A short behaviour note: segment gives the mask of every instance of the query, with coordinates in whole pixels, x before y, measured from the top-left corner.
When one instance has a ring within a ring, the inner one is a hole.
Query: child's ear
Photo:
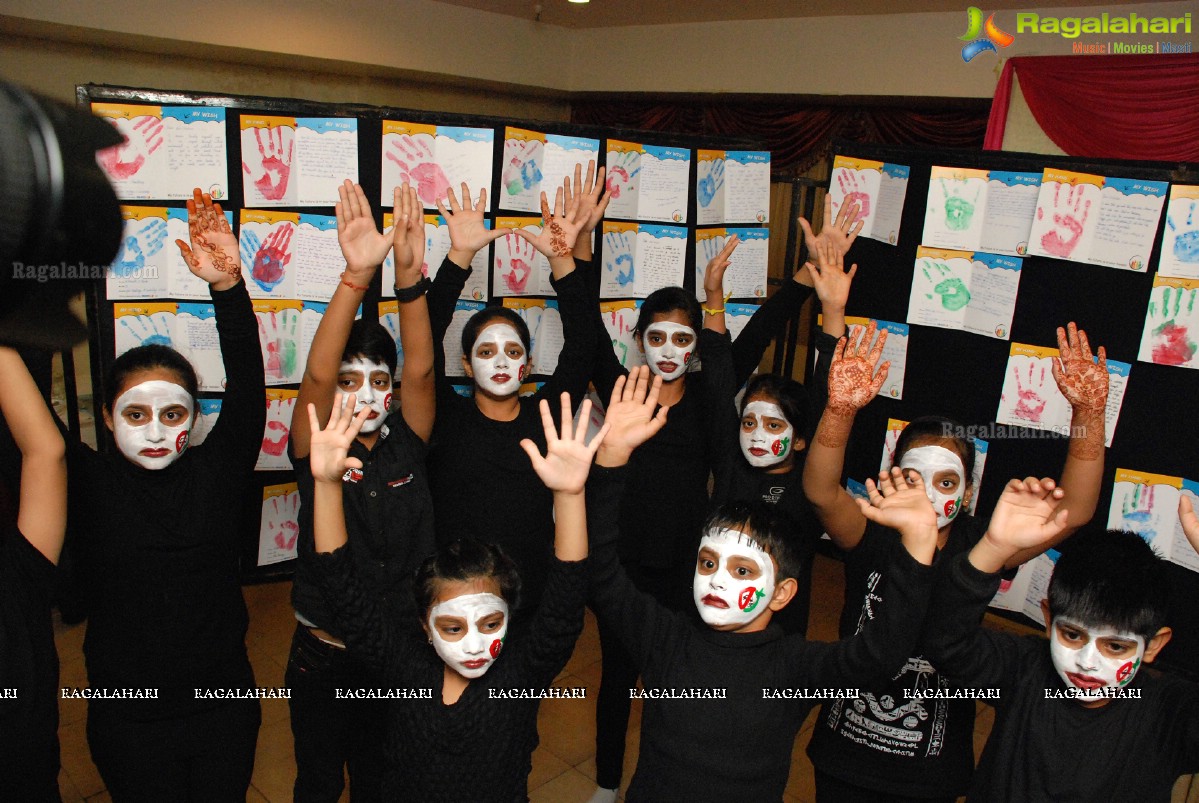
[[[805,450],[807,445],[806,439],[802,438],[797,438],[793,440],[792,452],[801,452]]]
[[[1159,652],[1168,644],[1172,637],[1172,629],[1168,627],[1161,627],[1146,646],[1143,661],[1147,663],[1153,662],[1156,658]]]
[[[798,588],[797,581],[792,578],[788,578],[778,583],[768,606],[772,611],[777,612],[786,607],[796,595]]]
[[[114,420],[111,412],[106,405],[102,410],[102,416],[105,424],[110,432],[114,432]]]
[[[1040,605],[1044,618],[1047,635],[1051,638],[1053,638],[1052,627],[1052,616],[1050,610],[1048,599],[1044,597],[1041,601]]]
[[[964,494],[963,493],[962,510],[964,511],[968,510],[974,495],[975,490],[973,484],[967,484]],[[1043,602],[1047,603],[1047,599]]]
[[[471,365],[471,361],[464,353],[461,358],[463,366],[465,372],[467,377],[473,379],[473,369]]]

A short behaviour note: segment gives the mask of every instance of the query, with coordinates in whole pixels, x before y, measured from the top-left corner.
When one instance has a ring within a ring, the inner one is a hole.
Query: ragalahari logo
[[[967,63],[984,51],[998,52],[997,46],[1005,48],[1012,44],[1015,37],[996,27],[994,20],[994,13],[988,16],[984,24],[982,10],[974,6],[967,8],[968,20],[968,27],[966,32],[958,39],[968,43],[962,47],[962,59]]]

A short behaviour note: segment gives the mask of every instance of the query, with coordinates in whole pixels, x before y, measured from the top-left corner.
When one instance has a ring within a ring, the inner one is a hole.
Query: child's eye
[[[510,348],[507,352],[509,356],[513,359],[519,359],[523,353],[521,349],[517,348]]]
[[[692,336],[685,334],[680,334],[673,339],[675,344],[678,346],[683,347],[690,345],[692,341]]]
[[[772,422],[767,425],[767,428],[774,432],[782,431],[785,427],[777,422]]]
[[[494,354],[493,350],[489,347],[482,347],[477,350],[477,355],[481,358],[486,359],[490,358]]]
[[[737,577],[745,577],[749,575],[749,571],[744,567],[737,567],[736,571]]]
[[[753,418],[746,418],[741,421],[741,427],[748,431],[754,429],[756,423]]]

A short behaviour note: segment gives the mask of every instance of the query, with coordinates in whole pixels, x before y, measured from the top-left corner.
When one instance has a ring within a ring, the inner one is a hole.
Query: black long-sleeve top
[[[442,698],[445,665],[431,646],[395,621],[380,614],[380,608],[356,581],[351,543],[332,553],[316,555],[315,566],[339,632],[344,633],[349,651],[362,657],[380,672],[388,689],[429,690],[424,698],[389,701],[389,725],[385,743],[384,796],[385,800],[502,803],[527,800],[527,780],[531,767],[531,756],[538,743],[537,716],[540,700],[530,693],[547,688],[568,661],[582,626],[587,583],[587,561],[565,562],[553,558],[542,600],[529,626],[507,636],[502,653],[485,674],[471,681],[455,704],[445,705]]]
[[[1100,708],[1085,708],[1075,700],[1052,697],[1066,688],[1053,666],[1047,641],[1040,637],[1021,637],[978,627],[1002,575],[982,573],[970,564],[967,553],[955,558],[938,578],[932,607],[939,615],[929,620],[923,641],[934,661],[962,687],[997,690],[996,719],[977,770],[969,797],[970,801],[1078,801],[1115,800],[1168,801],[1178,776],[1199,771],[1199,686],[1143,667],[1126,688],[1140,694],[1136,699],[1113,699]]]
[[[216,703],[195,698],[195,688],[246,688],[254,683],[244,643],[248,620],[240,585],[239,558],[244,504],[265,426],[264,372],[255,316],[243,281],[231,289],[211,292],[227,383],[221,415],[202,445],[190,448],[171,465],[158,471],[141,468],[116,451],[100,454],[81,444],[69,448],[69,493],[74,515],[87,526],[78,528],[79,570],[89,622],[83,649],[91,688],[157,688],[159,700],[114,700],[113,713],[143,721],[181,715]]]
[[[517,620],[534,610],[541,594],[552,553],[554,536],[552,495],[533,470],[528,456],[519,445],[522,439],[531,439],[544,454],[546,446],[538,402],[546,398],[556,421],[562,392],[569,392],[574,409],[581,403],[587,389],[594,342],[590,332],[588,297],[578,270],[552,282],[557,293],[564,338],[556,371],[533,396],[521,398],[518,416],[510,422],[487,419],[472,399],[458,395],[446,375],[442,340],[455,310],[455,304],[470,273],[445,258],[427,295],[435,350],[437,415],[428,458],[429,485],[433,496],[437,542],[444,545],[460,538],[472,538],[500,546],[517,564],[523,582]]]
[[[807,642],[802,636],[786,636],[773,624],[760,632],[743,634],[715,631],[683,613],[669,611],[633,586],[617,560],[618,508],[628,470],[593,467],[587,490],[588,528],[592,549],[591,600],[599,615],[607,617],[640,668],[645,690],[724,690],[723,699],[645,699],[642,717],[640,759],[626,798],[630,801],[695,800],[780,800],[786,785],[795,735],[814,701],[787,694],[800,689],[842,689],[868,685],[890,676],[902,664],[917,640],[931,589],[931,570],[904,553],[896,555],[892,568],[896,603],[858,636],[833,643]]]

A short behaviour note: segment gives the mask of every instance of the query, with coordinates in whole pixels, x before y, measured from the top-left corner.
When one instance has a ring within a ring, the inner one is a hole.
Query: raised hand
[[[241,277],[241,265],[237,240],[219,204],[214,202],[210,196],[195,187],[192,198],[187,203],[190,245],[181,240],[175,240],[182,256],[192,273],[217,290],[227,289],[237,284]]]
[[[1063,185],[1055,182],[1052,210],[1052,220],[1055,227],[1042,235],[1041,242],[1043,250],[1049,255],[1062,258],[1070,257],[1081,239],[1091,204],[1090,199],[1084,200],[1084,184],[1078,184],[1070,187],[1063,196]],[[1038,207],[1036,214],[1038,220],[1043,219],[1045,212],[1044,207]]]
[[[546,194],[541,192],[541,205],[543,226],[539,233],[535,234],[525,229],[515,229],[515,234],[533,245],[535,249],[550,259],[570,257],[581,224],[575,219],[578,203],[578,197],[572,197],[569,203],[564,202],[564,190],[561,188],[556,191],[553,213],[551,214]],[[569,178],[564,185],[569,190]]]
[[[363,406],[356,416],[347,396],[333,405],[328,425],[325,429],[321,429],[314,404],[309,403],[307,409],[310,426],[310,466],[313,477],[318,482],[339,483],[347,470],[363,467],[360,459],[347,456],[349,449],[371,411],[369,406]]]
[[[1184,494],[1180,497],[1178,510],[1180,521],[1185,535],[1194,550],[1199,554],[1199,518],[1194,510],[1190,497]]]
[[[436,163],[433,152],[425,141],[416,139],[411,134],[403,134],[390,142],[385,157],[398,166],[400,182],[414,186],[424,207],[433,207],[450,189],[450,184],[441,166]]]
[[[396,187],[393,191],[393,226],[391,235],[394,251],[395,287],[404,288],[413,286],[422,279],[426,242],[423,209],[417,190],[405,182],[402,187]]]
[[[737,234],[728,238],[722,249],[711,258],[706,266],[703,282],[703,286],[709,301],[716,298],[723,300],[724,295],[723,286],[724,275],[731,262],[731,257],[737,246],[741,242]]]
[[[243,158],[243,172],[252,179],[254,186],[263,199],[271,201],[283,200],[286,196],[294,152],[295,130],[289,126],[280,126],[263,129],[256,127],[242,131],[242,150],[244,155],[252,152],[252,146],[256,144],[261,174],[257,178],[247,162]]]
[[[803,232],[810,258],[817,253],[820,242],[831,244],[842,256],[848,252],[864,225],[864,217],[859,217],[860,206],[857,201],[847,200],[840,205],[834,222],[831,202],[826,201],[824,205],[822,230],[818,236],[814,234],[808,221],[802,217],[797,220]]]
[[[565,203],[568,207],[574,200],[576,208],[573,219],[580,224],[579,238],[590,234],[598,225],[604,214],[613,195],[610,191],[605,191],[606,186],[604,181],[605,169],[600,167],[597,174],[594,160],[589,160],[585,183],[583,179],[581,162],[575,165],[573,187],[576,194],[571,194],[572,184],[568,181],[564,183]]]
[[[611,466],[624,464],[635,449],[655,435],[666,423],[668,407],[656,408],[662,381],[661,377],[652,375],[648,366],[643,365],[632,369],[626,377],[619,377],[616,382],[606,411],[605,422],[608,432],[600,458],[601,464]]]
[[[499,237],[511,232],[511,229],[498,228],[494,230],[487,229],[484,220],[484,213],[487,202],[487,189],[480,189],[477,203],[472,203],[470,189],[464,181],[461,185],[461,204],[451,189],[446,193],[448,208],[441,198],[437,199],[437,207],[447,226],[451,242],[449,258],[462,269],[468,267],[478,251]]]
[[[1067,510],[1058,508],[1065,492],[1052,479],[1029,477],[1023,480],[1013,479],[1009,481],[994,509],[987,531],[971,556],[971,563],[985,571],[997,571],[1014,555],[1024,550],[1048,545],[1065,529],[1067,522]],[[987,558],[985,562],[978,560],[979,556]]]
[[[807,261],[804,266],[811,279],[818,298],[826,314],[831,309],[844,310],[847,303],[851,285],[857,269],[857,264],[852,265],[848,271],[844,270],[844,252],[832,237],[817,241],[811,255],[816,258],[816,264]]]
[[[530,458],[533,468],[547,488],[556,493],[578,494],[583,491],[592,461],[609,430],[607,423],[589,443],[585,442],[591,406],[589,398],[580,405],[580,421],[576,427],[573,419],[569,394],[564,392],[561,396],[561,435],[555,430],[553,417],[547,400],[541,400],[540,409],[548,450],[543,458],[535,443],[529,439],[523,439],[520,444]]]
[[[886,361],[878,365],[887,337],[887,331],[879,332],[876,340],[877,322],[871,321],[864,331],[862,327],[852,327],[848,337],[842,337],[834,351],[829,375],[827,408],[841,415],[853,415],[877,395],[887,377],[890,363]]]
[[[379,231],[366,196],[360,185],[353,183],[347,179],[338,188],[339,202],[335,204],[335,213],[337,222],[338,240],[352,283],[359,286],[369,285],[375,271],[383,262],[392,246],[392,237]]]
[[[1101,345],[1098,351],[1098,363],[1094,362],[1090,345],[1085,331],[1077,328],[1074,322],[1070,322],[1065,330],[1058,326],[1057,333],[1059,357],[1052,362],[1052,374],[1062,394],[1075,409],[1104,414],[1107,404],[1109,379],[1106,364],[1106,351]]]
[[[888,471],[880,471],[877,482],[867,478],[866,485],[869,500],[856,499],[859,509],[868,520],[902,532],[908,531],[917,534],[927,534],[930,529],[935,538],[937,527],[937,514],[921,483],[911,484],[905,481],[902,469],[895,465]]]

